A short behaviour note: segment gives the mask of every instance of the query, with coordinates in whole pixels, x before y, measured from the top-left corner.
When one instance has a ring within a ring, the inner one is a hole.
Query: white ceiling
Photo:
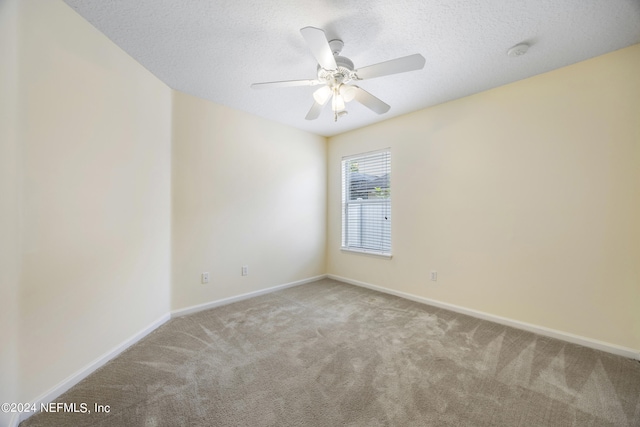
[[[331,136],[403,114],[536,75],[640,42],[640,0],[304,0],[64,0],[76,11],[171,88],[320,135]],[[260,90],[251,90],[250,83],[271,81],[316,78],[316,63],[299,31],[308,25],[324,29],[329,39],[340,38],[345,44],[342,55],[352,59],[356,68],[419,52],[427,59],[423,70],[362,81],[357,84],[392,106],[388,114],[378,115],[355,102],[348,103],[349,114],[334,123],[329,105],[315,122],[303,119],[312,104],[313,86]],[[508,48],[524,40],[532,45],[526,55],[514,58],[506,55]]]

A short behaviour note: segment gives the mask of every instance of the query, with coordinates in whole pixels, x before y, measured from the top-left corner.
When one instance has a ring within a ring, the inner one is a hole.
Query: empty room
[[[0,0],[0,427],[97,426],[640,426],[640,2],[636,0],[342,1]]]

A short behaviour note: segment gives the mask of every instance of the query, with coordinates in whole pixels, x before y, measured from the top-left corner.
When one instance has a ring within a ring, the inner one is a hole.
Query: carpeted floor
[[[60,397],[56,402],[86,403],[91,413],[42,413],[30,417],[20,427],[51,426],[505,426],[574,426],[579,427],[640,426],[640,363],[631,360],[331,280],[324,280],[171,320]],[[94,413],[94,403],[110,406],[110,413]]]

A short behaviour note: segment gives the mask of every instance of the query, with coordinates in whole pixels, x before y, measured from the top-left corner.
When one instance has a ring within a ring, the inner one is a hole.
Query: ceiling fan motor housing
[[[337,66],[337,70],[325,70],[319,64],[317,70],[318,80],[325,82],[330,86],[337,85],[351,81],[354,77],[353,75],[354,65],[352,61],[345,57],[336,55],[334,56]]]

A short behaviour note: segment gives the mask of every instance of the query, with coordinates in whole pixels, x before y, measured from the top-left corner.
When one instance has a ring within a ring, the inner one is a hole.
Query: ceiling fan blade
[[[356,70],[356,74],[361,80],[374,78],[393,74],[400,73],[422,69],[426,62],[424,57],[420,53],[411,55],[391,60],[368,66]]]
[[[372,95],[363,89],[357,86],[351,86],[356,89],[354,99],[366,107],[370,109],[378,114],[383,114],[390,110],[390,106],[382,101],[378,98]]]
[[[307,120],[314,120],[318,118],[322,110],[323,106],[323,105],[319,103],[314,100],[314,102],[311,108],[307,114],[305,118]]]
[[[320,84],[320,81],[316,80],[293,80],[289,81],[266,82],[262,83],[255,83],[251,85],[251,88],[256,89],[279,88],[284,87],[307,86],[314,86]]]
[[[299,30],[305,39],[313,55],[321,67],[328,70],[334,70],[338,68],[325,34],[323,30],[313,27],[306,27]]]

